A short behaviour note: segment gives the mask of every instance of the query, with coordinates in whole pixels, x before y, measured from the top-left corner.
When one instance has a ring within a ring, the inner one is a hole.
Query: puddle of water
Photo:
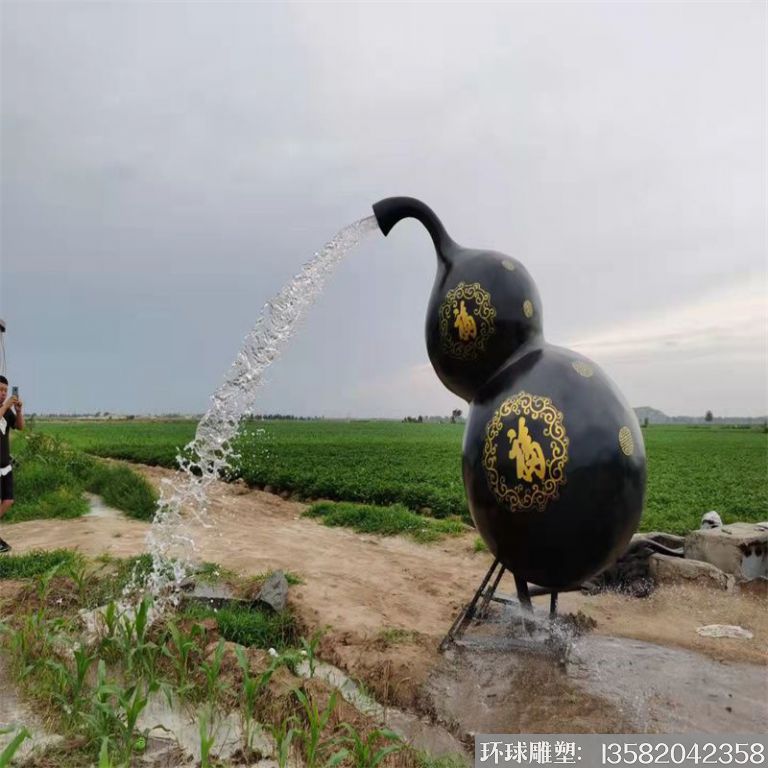
[[[414,747],[427,752],[433,756],[455,755],[466,756],[466,751],[461,742],[446,729],[412,713],[390,706],[385,707],[361,690],[359,686],[340,669],[325,662],[316,662],[314,675],[340,691],[340,695],[360,712],[393,731]],[[296,668],[296,673],[307,679],[312,676],[309,663],[304,662]]]
[[[175,744],[197,764],[201,758],[200,722],[205,713],[206,707],[189,708],[181,706],[178,702],[170,701],[160,692],[151,695],[138,720],[137,727],[139,731],[147,730],[149,739],[162,743],[164,741],[171,745]],[[222,760],[228,759],[242,746],[243,734],[240,718],[236,713],[216,716],[209,725],[209,734],[215,739],[211,754]],[[255,728],[252,744],[255,750],[265,755],[273,755],[274,748],[271,739],[259,728]]]
[[[574,649],[571,674],[588,689],[635,710],[635,721],[646,730],[683,733],[768,733],[768,669],[763,666],[741,663],[720,662],[693,652],[634,640],[596,635],[589,635],[578,641]]]
[[[125,519],[125,514],[121,511],[113,507],[106,505],[101,496],[88,492],[83,493],[89,504],[89,511],[83,516],[88,517],[105,518],[118,519]]]
[[[628,639],[591,634],[575,637],[567,627],[560,629],[555,646],[568,652],[552,655],[540,636],[547,620],[539,614],[531,634],[540,652],[518,652],[511,647],[520,637],[519,611],[496,611],[493,620],[467,632],[471,645],[449,649],[427,682],[427,694],[442,721],[451,724],[461,739],[469,740],[474,732],[563,732],[762,733],[768,730],[768,669],[760,665],[719,662],[694,652]]]

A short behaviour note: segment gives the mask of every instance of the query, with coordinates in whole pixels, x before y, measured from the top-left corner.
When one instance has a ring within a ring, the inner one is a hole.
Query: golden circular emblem
[[[530,300],[526,299],[523,304],[523,312],[526,318],[531,318],[534,313],[534,308],[532,303]]]
[[[577,373],[586,378],[592,377],[594,373],[593,367],[584,361],[577,360],[572,362],[572,366]]]
[[[507,259],[502,262],[503,267],[509,271],[513,271],[517,268],[515,264],[512,260],[508,259]]]
[[[496,309],[492,306],[490,293],[482,288],[480,283],[467,284],[460,282],[456,287],[448,292],[439,310],[439,324],[442,348],[449,356],[460,359],[474,359],[485,350],[488,341],[495,331]]]
[[[630,456],[634,453],[634,440],[631,431],[627,426],[623,426],[619,431],[618,436],[620,448],[625,455]]]
[[[566,482],[565,469],[568,459],[569,442],[563,422],[563,415],[548,398],[521,391],[504,401],[487,424],[482,461],[489,487],[497,499],[514,511],[535,508],[542,513],[549,501],[558,498],[560,487]]]

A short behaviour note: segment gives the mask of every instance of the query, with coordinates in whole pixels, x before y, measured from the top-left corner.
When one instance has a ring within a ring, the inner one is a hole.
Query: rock
[[[712,564],[703,561],[654,553],[648,560],[650,575],[659,583],[678,583],[692,581],[703,583],[722,590],[729,591],[733,589],[735,581],[733,576],[725,573]]]
[[[700,529],[721,528],[723,527],[721,516],[715,511],[711,511],[703,514],[700,524]]]
[[[274,494],[274,489],[272,485],[268,484],[263,487],[264,492],[272,494],[273,492]]]
[[[191,602],[198,602],[215,609],[219,609],[236,601],[231,588],[225,582],[216,582],[212,583],[195,583],[191,590],[187,590],[184,599]]]
[[[624,553],[610,566],[581,587],[588,593],[594,593],[606,589],[616,590],[640,598],[648,596],[655,586],[650,574],[649,557],[656,552],[671,557],[683,557],[683,537],[659,532],[652,532],[643,534],[635,534]]]
[[[759,524],[735,523],[718,528],[703,529],[690,533],[685,540],[685,557],[708,562],[726,573],[733,574],[740,582],[768,576],[768,529]]]
[[[682,551],[684,544],[684,537],[663,532],[654,531],[652,532],[634,534],[631,541],[630,547],[637,542],[642,542],[649,543],[655,551],[660,551],[664,549],[679,550],[682,557]],[[670,554],[666,552],[661,552],[664,554]]]
[[[284,500],[289,500],[291,495],[290,491],[287,490],[283,490],[279,495]]]
[[[433,517],[433,511],[431,507],[427,506],[421,506],[418,511],[419,514],[425,517]]]
[[[271,575],[263,584],[256,598],[256,601],[267,605],[278,613],[284,610],[287,602],[288,592],[288,583],[283,571],[278,570]]]
[[[753,633],[739,626],[731,625],[714,624],[697,628],[697,632],[700,636],[718,638],[753,639]]]

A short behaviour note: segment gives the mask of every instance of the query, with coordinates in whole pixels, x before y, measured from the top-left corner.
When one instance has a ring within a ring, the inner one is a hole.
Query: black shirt
[[[10,408],[3,417],[6,422],[5,432],[0,431],[0,470],[11,462],[10,451],[10,430],[16,426],[16,413]]]

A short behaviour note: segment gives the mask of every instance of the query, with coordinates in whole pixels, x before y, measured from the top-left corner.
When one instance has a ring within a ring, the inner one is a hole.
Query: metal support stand
[[[495,559],[470,602],[462,608],[440,645],[440,650],[444,650],[451,644],[459,641],[467,627],[475,617],[479,620],[486,617],[488,607],[491,601],[512,605],[518,604],[528,613],[533,614],[532,596],[550,595],[550,608],[549,617],[552,622],[556,619],[559,592],[545,587],[535,586],[530,586],[526,580],[514,574],[517,595],[517,599],[495,593],[506,570],[499,560]],[[579,586],[564,591],[578,590]]]
[[[493,576],[498,566],[500,571],[494,584],[494,591],[505,569],[500,563],[496,558],[486,574],[470,603],[463,608],[453,623],[447,634],[440,644],[440,650],[445,650],[449,644],[462,634],[465,628],[474,617],[477,604],[481,597],[488,583]],[[485,609],[493,594],[493,592],[484,599],[482,611]]]

